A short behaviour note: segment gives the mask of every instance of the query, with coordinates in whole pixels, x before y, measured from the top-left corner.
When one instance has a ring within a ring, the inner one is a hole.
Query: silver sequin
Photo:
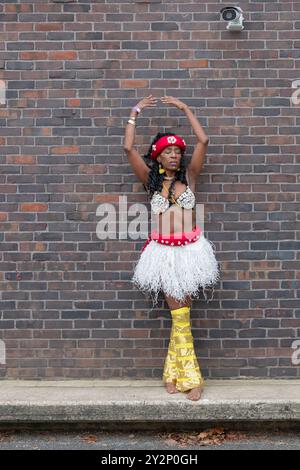
[[[151,207],[152,211],[156,214],[165,212],[169,208],[170,204],[168,199],[163,196],[156,190],[151,200]],[[179,206],[185,209],[192,209],[195,204],[195,196],[191,189],[187,186],[186,190],[178,197],[176,201]]]

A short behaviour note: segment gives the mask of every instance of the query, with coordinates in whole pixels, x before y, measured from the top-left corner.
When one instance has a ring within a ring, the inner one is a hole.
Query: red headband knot
[[[159,155],[164,148],[168,146],[175,145],[179,147],[184,151],[186,148],[186,144],[184,140],[185,139],[183,139],[177,135],[170,135],[168,136],[164,136],[159,139],[156,143],[152,145],[152,149],[150,157],[154,159],[155,158]]]

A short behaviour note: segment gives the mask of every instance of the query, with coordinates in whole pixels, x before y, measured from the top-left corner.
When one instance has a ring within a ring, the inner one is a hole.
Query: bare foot
[[[190,390],[187,395],[187,398],[191,400],[196,401],[200,399],[203,389],[200,385],[199,387],[196,387]]]
[[[167,392],[172,394],[177,393],[178,393],[178,389],[177,391],[176,386],[173,382],[166,382],[165,385]]]

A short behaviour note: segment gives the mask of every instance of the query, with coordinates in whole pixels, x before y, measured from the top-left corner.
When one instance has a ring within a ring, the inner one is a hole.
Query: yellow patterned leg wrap
[[[176,383],[177,375],[176,355],[174,339],[174,323],[173,321],[172,326],[171,333],[168,350],[168,353],[165,360],[163,375],[163,381],[166,382],[171,382]]]
[[[186,306],[178,309],[171,310],[172,320],[172,328],[168,354],[165,363],[163,378],[164,382],[176,382],[176,389],[183,392],[204,384],[204,380],[202,376],[194,349],[194,342],[191,330],[190,317],[190,307]]]

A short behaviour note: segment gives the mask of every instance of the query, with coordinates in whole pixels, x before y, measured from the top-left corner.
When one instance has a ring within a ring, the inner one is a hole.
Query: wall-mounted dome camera
[[[221,14],[222,19],[228,22],[227,29],[227,30],[232,31],[242,31],[244,28],[243,22],[244,18],[243,16],[243,12],[241,8],[236,6],[226,6],[228,7],[223,7],[220,12]]]

